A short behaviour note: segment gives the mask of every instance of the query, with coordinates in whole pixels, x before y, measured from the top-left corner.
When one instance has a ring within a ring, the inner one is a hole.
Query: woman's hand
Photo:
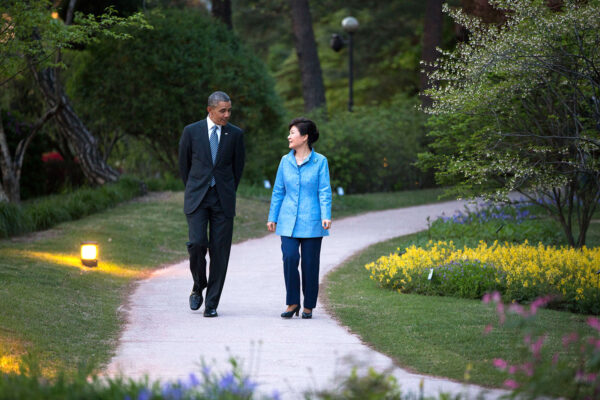
[[[328,230],[331,226],[331,220],[322,220],[322,227],[326,230]]]
[[[269,221],[268,223],[267,221],[267,229],[271,232],[275,232],[277,223]]]

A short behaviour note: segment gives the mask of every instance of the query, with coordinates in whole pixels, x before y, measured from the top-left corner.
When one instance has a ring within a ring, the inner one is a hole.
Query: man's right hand
[[[271,232],[275,232],[277,223],[269,221],[268,223],[267,221],[267,229]]]

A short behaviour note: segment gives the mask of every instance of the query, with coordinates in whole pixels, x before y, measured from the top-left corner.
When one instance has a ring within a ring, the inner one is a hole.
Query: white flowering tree
[[[504,12],[506,20],[502,25],[486,24],[457,10],[445,9],[460,24],[466,27],[469,33],[468,41],[459,44],[455,50],[443,53],[430,77],[440,84],[427,92],[434,104],[425,111],[431,114],[430,123],[433,141],[430,152],[420,155],[420,166],[435,168],[439,183],[455,185],[454,190],[461,195],[480,195],[504,199],[509,192],[516,191],[544,208],[559,221],[571,246],[580,247],[585,244],[588,227],[600,200],[600,0],[566,0],[558,7],[549,8],[545,0],[489,0],[493,5]]]

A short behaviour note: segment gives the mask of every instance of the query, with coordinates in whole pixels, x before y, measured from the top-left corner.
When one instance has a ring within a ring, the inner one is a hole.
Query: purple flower
[[[219,382],[219,388],[222,390],[226,390],[230,389],[234,386],[235,382],[235,378],[233,374],[231,372],[223,376]]]
[[[194,373],[190,373],[188,379],[188,385],[189,387],[193,387],[197,386],[201,384],[200,380],[198,379]]]
[[[152,396],[152,392],[150,392],[147,388],[143,388],[138,394],[137,400],[149,400]]]
[[[168,399],[171,399],[178,400],[182,398],[183,394],[182,388],[169,383],[168,383],[164,385],[163,384],[162,392],[162,396]]]
[[[587,324],[593,328],[599,331],[600,331],[600,320],[597,318],[593,317],[589,317],[587,321]]]
[[[493,360],[493,365],[498,369],[503,370],[507,368],[508,364],[505,360],[497,358]]]
[[[510,389],[516,389],[520,386],[519,385],[515,380],[511,379],[508,379],[504,381],[504,386]]]
[[[247,377],[246,377],[243,382],[242,384],[243,388],[247,390],[249,392],[253,392],[256,388],[258,385],[257,383],[251,380]]]

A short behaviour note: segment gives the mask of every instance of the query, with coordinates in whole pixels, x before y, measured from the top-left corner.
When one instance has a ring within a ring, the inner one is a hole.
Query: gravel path
[[[107,369],[108,374],[122,373],[133,378],[147,375],[153,379],[186,379],[190,373],[199,371],[202,359],[216,371],[230,370],[228,359],[233,356],[240,360],[246,372],[260,384],[259,390],[267,395],[277,390],[283,399],[298,399],[304,391],[331,387],[335,377],[347,375],[354,365],[361,370],[370,366],[380,371],[389,370],[397,377],[403,391],[419,392],[419,382],[424,381],[425,394],[434,395],[441,391],[455,393],[469,393],[472,397],[482,389],[476,386],[468,386],[440,378],[413,374],[394,366],[390,359],[364,345],[359,338],[340,326],[321,308],[315,308],[313,320],[292,319],[283,321],[279,315],[284,308],[285,295],[281,261],[280,238],[273,233],[265,237],[236,244],[232,248],[228,274],[218,311],[219,318],[203,318],[201,310],[194,312],[189,309],[188,298],[192,284],[187,260],[156,272],[148,279],[141,282],[130,298],[126,312],[128,320],[115,355]],[[321,278],[353,254],[377,242],[427,229],[426,217],[434,218],[442,214],[450,215],[462,208],[465,202],[453,201],[442,203],[369,213],[333,222],[330,236],[323,239],[321,259]],[[491,389],[484,398],[495,399],[506,392]]]

